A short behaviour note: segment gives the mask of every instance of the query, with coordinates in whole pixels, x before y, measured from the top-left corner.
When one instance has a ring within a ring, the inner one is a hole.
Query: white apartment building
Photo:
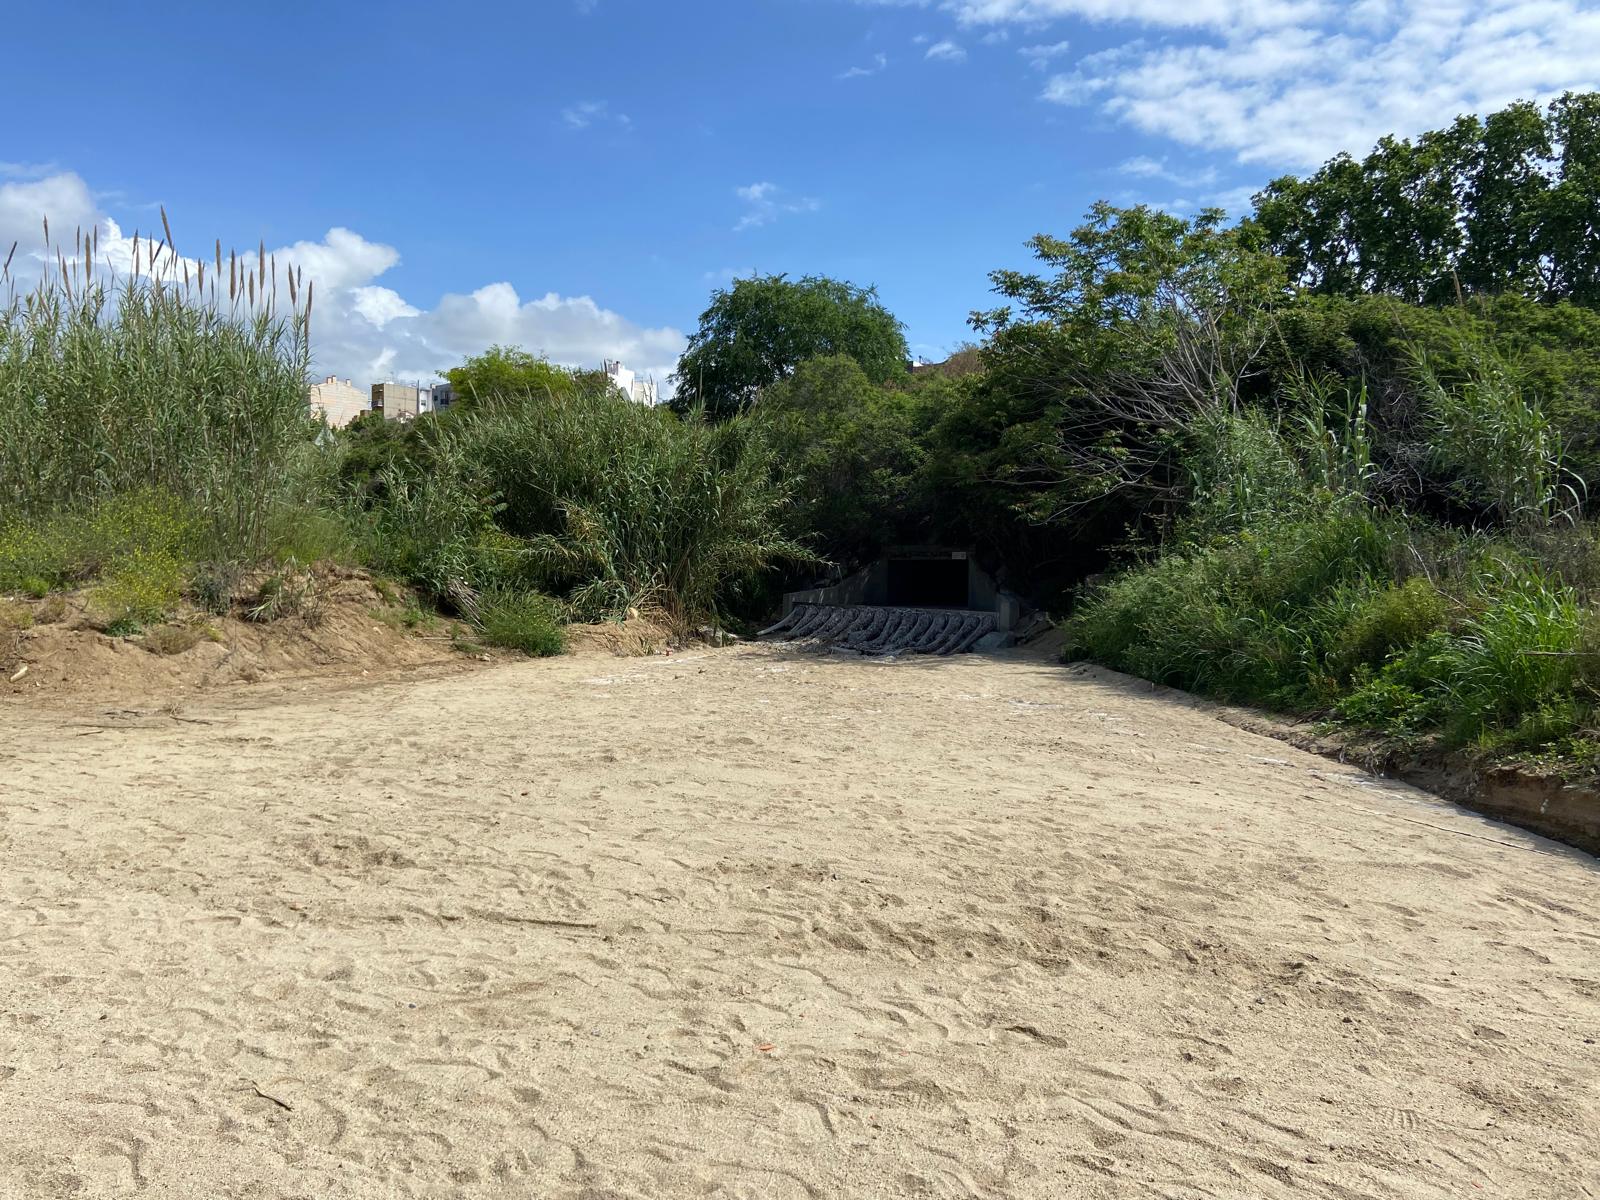
[[[653,406],[659,402],[659,398],[656,381],[652,378],[639,379],[633,371],[616,360],[605,360],[604,365],[605,373],[612,384],[625,395],[639,403]]]

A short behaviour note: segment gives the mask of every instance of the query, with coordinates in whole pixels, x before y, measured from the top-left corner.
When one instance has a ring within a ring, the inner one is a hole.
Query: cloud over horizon
[[[392,379],[429,381],[467,357],[497,343],[519,345],[565,365],[594,367],[606,358],[619,358],[639,373],[666,380],[685,344],[685,333],[671,327],[645,328],[585,296],[563,296],[552,291],[526,300],[509,281],[491,281],[467,293],[445,293],[432,308],[421,307],[376,281],[401,262],[400,250],[336,226],[317,240],[303,240],[267,251],[281,267],[297,266],[316,287],[312,327],[312,375],[348,377],[360,384]],[[43,218],[48,215],[53,241],[71,246],[73,230],[99,230],[99,259],[123,275],[131,269],[133,238],[99,206],[86,182],[74,172],[60,172],[41,178],[0,181],[0,261],[16,242],[12,273],[23,283],[38,276],[44,262]]]
[[[1238,164],[1297,169],[1314,167],[1341,150],[1361,155],[1384,135],[1412,136],[1450,123],[1458,114],[1493,111],[1519,99],[1546,101],[1566,91],[1600,88],[1600,7],[1588,0],[855,0],[866,5],[919,7],[944,13],[959,30],[1033,30],[1037,44],[1021,52],[1032,69],[1053,69],[1039,96],[1048,103],[1096,109],[1114,121],[1192,149],[1229,156]],[[1053,36],[1066,23],[1091,26],[1112,44],[1065,64]]]

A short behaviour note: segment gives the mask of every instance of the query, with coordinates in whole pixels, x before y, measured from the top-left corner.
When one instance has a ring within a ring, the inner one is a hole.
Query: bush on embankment
[[[1088,597],[1068,622],[1069,652],[1163,683],[1208,695],[1308,715],[1330,715],[1351,727],[1401,739],[1438,736],[1446,743],[1495,750],[1553,751],[1592,757],[1580,735],[1595,721],[1600,652],[1590,612],[1600,531],[1585,525],[1533,543],[1449,531],[1406,520],[1355,514],[1291,521],[1239,532],[1206,547],[1174,551],[1113,578]]]
[[[311,295],[296,275],[282,280],[267,259],[200,264],[175,258],[168,244],[140,243],[133,270],[113,277],[82,239],[0,312],[0,595],[87,588],[100,627],[121,635],[158,622],[185,598],[213,613],[240,601],[239,582],[258,568],[332,560],[393,576],[474,623],[485,641],[548,654],[560,648],[562,620],[619,618],[630,608],[658,608],[680,627],[712,617],[778,560],[807,556],[781,529],[787,498],[764,438],[746,419],[718,425],[635,404],[598,378],[539,363],[570,386],[533,393],[476,389],[470,404],[401,432],[395,421],[380,427],[383,454],[371,456],[372,420],[347,433],[331,433],[310,418],[306,401]]]
[[[756,425],[744,417],[716,424],[635,403],[607,386],[586,386],[559,393],[487,396],[424,429],[402,458],[385,466],[377,480],[351,482],[367,498],[362,519],[370,552],[379,565],[426,588],[444,602],[471,612],[480,593],[542,593],[559,597],[576,619],[619,619],[629,608],[661,610],[679,627],[716,616],[778,562],[808,559],[808,552],[785,534],[782,518],[789,496],[776,478],[769,446]]]

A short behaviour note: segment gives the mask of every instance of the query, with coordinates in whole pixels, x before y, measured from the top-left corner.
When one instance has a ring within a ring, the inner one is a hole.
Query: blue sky
[[[986,272],[1026,261],[1020,244],[1037,231],[1066,232],[1096,197],[1190,209],[1211,202],[1237,208],[1261,182],[1392,130],[1413,134],[1463,112],[1600,83],[1600,9],[1595,0],[778,0],[684,4],[657,0],[553,0],[514,4],[145,4],[136,23],[114,5],[20,2],[9,13],[8,91],[31,101],[0,137],[0,237],[37,254],[36,214],[53,211],[58,227],[109,221],[124,238],[167,206],[182,250],[264,241],[323,282],[316,366],[357,380],[429,374],[494,341],[517,341],[571,363],[618,355],[640,369],[665,374],[713,288],[750,271],[821,272],[877,286],[919,352],[937,358],[966,337],[967,311],[988,304]]]

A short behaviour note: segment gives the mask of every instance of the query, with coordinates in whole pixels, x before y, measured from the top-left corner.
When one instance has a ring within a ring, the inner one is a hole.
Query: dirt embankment
[[[128,637],[108,634],[87,593],[55,594],[45,598],[0,597],[0,705],[9,701],[70,706],[109,701],[149,705],[246,685],[303,680],[329,685],[397,675],[428,676],[522,657],[478,644],[470,627],[422,612],[364,572],[321,567],[294,580],[291,601],[280,612],[262,611],[264,575],[242,580],[223,616],[189,607]],[[628,620],[567,626],[568,654],[634,657],[682,651],[684,642],[663,618],[630,612]]]
[[[0,618],[0,700],[53,704],[108,700],[157,700],[179,694],[314,675],[321,678],[383,674],[404,669],[441,668],[470,661],[454,649],[447,628],[421,634],[407,627],[405,610],[361,572],[318,572],[307,602],[271,619],[253,620],[245,616],[260,598],[247,581],[224,616],[189,608],[130,637],[108,636],[83,593],[50,596],[40,600],[9,599]]]
[[[1398,748],[1388,743],[1376,743],[1308,724],[1277,718],[1251,710],[1219,707],[1219,714],[1231,724],[1274,737],[1311,752],[1358,765],[1376,775],[1399,780],[1473,810],[1595,854],[1600,854],[1600,787],[1589,781],[1574,781],[1553,768],[1521,764],[1489,762],[1467,750],[1447,750],[1438,747]]]

